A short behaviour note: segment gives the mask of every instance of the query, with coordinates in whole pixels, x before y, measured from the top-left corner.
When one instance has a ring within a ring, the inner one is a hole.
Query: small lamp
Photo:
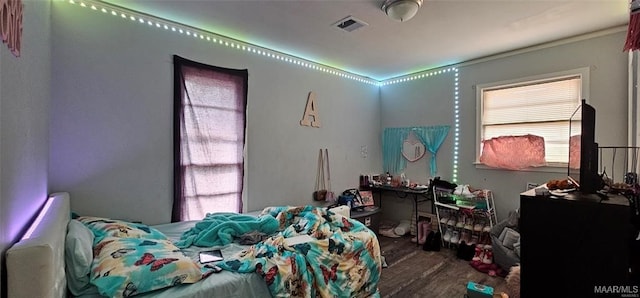
[[[385,0],[382,6],[382,10],[392,19],[396,21],[403,22],[407,21],[415,16],[418,10],[421,6],[424,0]]]

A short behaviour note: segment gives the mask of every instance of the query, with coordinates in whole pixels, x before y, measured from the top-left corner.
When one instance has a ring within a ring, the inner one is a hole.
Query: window
[[[581,99],[587,97],[588,77],[588,68],[580,69],[511,81],[477,86],[478,117],[477,134],[477,161],[479,163],[483,148],[483,141],[498,137],[533,135],[544,138],[544,157],[547,166],[566,167],[568,162],[569,150],[569,120],[572,114],[581,103]],[[514,152],[514,156],[521,156],[524,152]]]
[[[207,213],[220,212],[240,212],[242,208],[242,197],[244,169],[245,112],[247,93],[247,71],[221,68],[202,64],[174,56],[174,199],[172,215],[172,221],[193,220],[202,219]]]

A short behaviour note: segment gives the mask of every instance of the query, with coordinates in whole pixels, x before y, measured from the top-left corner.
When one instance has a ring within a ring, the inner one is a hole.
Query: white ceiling
[[[629,20],[629,1],[622,0],[425,0],[421,8],[413,19],[402,23],[391,20],[380,10],[383,0],[135,0],[102,0],[105,2],[223,35],[257,45],[375,79],[382,80],[419,71],[458,63],[605,29],[625,27]],[[331,25],[348,16],[353,16],[369,25],[352,32],[346,32]]]

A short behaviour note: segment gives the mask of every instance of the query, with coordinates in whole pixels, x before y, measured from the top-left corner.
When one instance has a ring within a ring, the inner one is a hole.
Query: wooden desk
[[[418,220],[419,219],[418,212],[418,202],[431,201],[431,211],[435,210],[433,198],[428,194],[430,189],[426,188],[415,189],[404,187],[395,187],[383,185],[378,186],[376,185],[371,185],[365,188],[367,190],[371,190],[373,194],[373,192],[377,192],[379,196],[379,206],[382,207],[382,192],[390,192],[394,193],[397,197],[401,198],[412,197],[414,206],[416,234],[417,234]],[[418,241],[416,241],[416,245],[420,246],[419,245]]]

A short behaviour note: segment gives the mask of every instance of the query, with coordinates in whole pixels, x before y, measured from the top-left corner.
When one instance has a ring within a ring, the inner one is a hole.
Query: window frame
[[[476,135],[474,164],[477,169],[484,169],[507,170],[505,169],[498,169],[487,166],[483,164],[479,161],[482,143],[482,131],[483,103],[483,94],[486,89],[497,89],[538,84],[542,82],[550,82],[565,78],[580,76],[581,92],[580,97],[588,103],[590,96],[589,88],[590,84],[590,67],[583,67],[574,69],[525,77],[495,82],[476,85]],[[550,162],[546,166],[538,167],[531,167],[519,171],[545,172],[565,173],[569,162]]]

